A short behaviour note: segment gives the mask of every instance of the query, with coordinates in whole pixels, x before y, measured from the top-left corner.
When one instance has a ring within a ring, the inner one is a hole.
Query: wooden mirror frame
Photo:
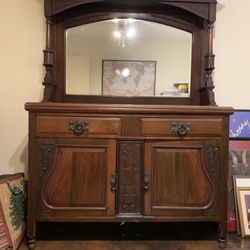
[[[213,91],[214,87],[212,76],[214,68],[213,37],[213,25],[215,21],[216,11],[216,0],[140,0],[136,1],[130,0],[123,1],[117,0],[45,0],[45,16],[47,21],[46,44],[46,48],[44,51],[44,64],[46,72],[43,84],[45,86],[44,91],[43,102],[93,103],[158,104],[193,105],[216,105]],[[191,72],[191,90],[190,97],[186,98],[162,97],[117,97],[90,95],[67,95],[65,89],[66,80],[65,35],[66,29],[80,25],[115,18],[127,18],[130,17],[155,22],[167,25],[193,33]]]

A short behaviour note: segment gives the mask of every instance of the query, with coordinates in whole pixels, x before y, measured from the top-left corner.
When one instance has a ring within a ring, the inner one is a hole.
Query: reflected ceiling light
[[[113,22],[116,22],[118,27],[117,27],[118,29],[113,32],[114,37],[120,40],[118,40],[120,45],[124,48],[125,48],[126,39],[130,39],[134,38],[136,34],[136,30],[135,29],[131,24],[135,20],[131,18],[129,19],[113,19]]]
[[[118,18],[114,18],[113,20],[112,18],[112,22],[117,23],[119,22],[119,19]]]
[[[117,31],[114,31],[113,33],[114,37],[119,38],[121,38],[121,32]]]
[[[130,75],[130,69],[126,67],[126,69],[125,67],[122,71],[122,76],[126,78]]]
[[[129,23],[135,22],[136,20],[132,18],[129,18],[127,19]]]
[[[129,28],[126,32],[126,37],[129,38],[133,38],[136,34],[136,32],[134,28]]]

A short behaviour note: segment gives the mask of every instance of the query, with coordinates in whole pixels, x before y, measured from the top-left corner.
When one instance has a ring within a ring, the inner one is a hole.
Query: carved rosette
[[[141,181],[142,155],[142,142],[128,142],[124,141],[119,143],[120,154],[119,165],[119,186],[118,209],[119,214],[123,213],[128,214],[137,214],[141,213],[141,205],[140,201],[141,195],[140,196],[141,190]]]

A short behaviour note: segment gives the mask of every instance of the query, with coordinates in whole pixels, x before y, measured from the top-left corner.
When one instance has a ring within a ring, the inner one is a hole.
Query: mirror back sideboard
[[[170,0],[160,1],[142,0],[138,1],[92,0],[45,0],[45,13],[47,24],[46,47],[44,51],[44,61],[45,71],[43,100],[39,103],[26,103],[25,108],[29,113],[29,157],[28,218],[27,229],[28,245],[30,249],[34,249],[36,238],[36,226],[37,222],[153,222],[211,221],[218,223],[218,242],[221,247],[225,247],[227,231],[227,186],[228,152],[228,119],[233,110],[229,107],[219,107],[215,105],[212,74],[214,69],[213,38],[213,25],[215,21],[216,7],[216,0]],[[190,32],[192,36],[191,86],[190,95],[185,97],[137,96],[130,96],[70,94],[66,90],[66,31],[71,28],[113,19],[126,20],[130,18],[159,23]]]

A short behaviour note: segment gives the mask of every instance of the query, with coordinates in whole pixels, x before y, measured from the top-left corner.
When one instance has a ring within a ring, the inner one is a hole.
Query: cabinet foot
[[[227,221],[224,221],[220,223],[218,229],[218,247],[221,248],[226,248],[227,242]]]
[[[222,249],[225,249],[227,245],[227,240],[225,239],[220,239],[219,237],[218,242],[218,247]]]
[[[32,239],[28,239],[27,241],[28,249],[33,250],[31,249],[35,249],[35,245],[36,239],[34,238]]]

